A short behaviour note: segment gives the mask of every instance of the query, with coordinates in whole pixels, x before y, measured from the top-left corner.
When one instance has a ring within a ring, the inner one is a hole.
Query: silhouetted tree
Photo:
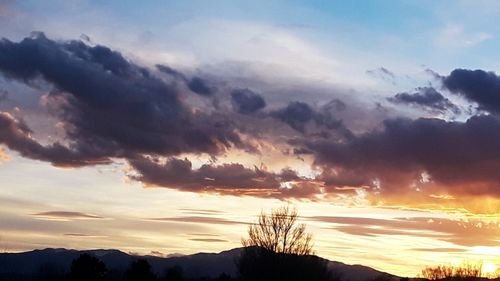
[[[306,232],[305,225],[297,223],[298,215],[296,209],[287,207],[282,207],[271,211],[270,215],[262,212],[256,224],[250,225],[248,232],[249,238],[242,240],[242,243],[245,247],[237,264],[241,280],[246,281],[302,281],[309,280],[320,281],[333,280],[332,275],[328,268],[327,261],[316,256],[312,256],[312,235]]]
[[[71,267],[70,278],[76,281],[94,281],[103,280],[107,272],[107,269],[104,263],[94,256],[90,255],[91,254],[84,253],[77,258],[72,261]]]
[[[173,266],[166,271],[165,276],[165,281],[185,281],[184,274],[182,267],[178,266]]]
[[[131,263],[128,269],[125,273],[125,280],[128,281],[156,281],[157,277],[156,276],[152,271],[151,266],[147,260],[145,259],[137,259]]]
[[[306,228],[304,224],[298,224],[298,214],[296,209],[286,206],[272,210],[270,214],[266,214],[265,212],[261,212],[257,223],[249,226],[248,233],[248,239],[243,239],[242,244],[246,247],[258,247],[276,253],[304,255],[308,255],[313,254],[312,247],[312,235],[306,232]]]

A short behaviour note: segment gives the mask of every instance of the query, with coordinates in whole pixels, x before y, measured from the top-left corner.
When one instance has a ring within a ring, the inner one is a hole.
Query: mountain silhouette
[[[106,267],[111,271],[125,271],[131,262],[139,258],[146,259],[151,265],[153,272],[159,274],[174,266],[179,266],[183,268],[188,278],[197,278],[205,276],[210,277],[216,277],[223,273],[233,276],[237,275],[236,262],[243,248],[237,248],[217,253],[199,253],[190,255],[166,257],[148,256],[140,256],[128,254],[118,250],[82,250],[60,249],[47,248],[47,249],[30,251],[19,253],[0,253],[0,278],[5,277],[24,277],[37,276],[40,272],[41,268],[49,267],[60,272],[68,272],[72,261],[76,258],[85,253],[96,256],[105,263]],[[328,267],[341,276],[341,280],[348,281],[361,281],[372,280],[378,277],[383,276],[388,279],[399,280],[399,277],[365,266],[359,265],[350,265],[334,261],[328,261]]]

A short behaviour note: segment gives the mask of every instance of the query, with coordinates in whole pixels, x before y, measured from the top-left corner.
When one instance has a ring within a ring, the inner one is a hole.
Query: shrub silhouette
[[[327,266],[327,261],[316,256],[312,256],[312,235],[305,231],[305,225],[297,223],[298,215],[295,208],[283,207],[271,211],[270,215],[262,212],[256,224],[250,225],[248,232],[249,238],[241,241],[245,247],[237,264],[241,280],[246,281],[314,281],[332,280],[332,275]]]
[[[184,274],[182,267],[178,266],[174,266],[170,268],[166,271],[166,272],[164,280],[167,281],[185,281]]]
[[[71,266],[70,279],[77,281],[94,281],[103,280],[107,272],[107,269],[104,263],[94,256],[90,255],[91,254],[84,253],[77,258],[73,260]]]
[[[155,281],[157,280],[156,276],[152,271],[151,266],[147,260],[143,259],[139,259],[132,262],[128,269],[125,273],[125,281]]]
[[[482,263],[475,263],[465,262],[458,266],[443,265],[439,265],[431,267],[424,268],[421,272],[421,276],[430,280],[439,280],[444,279],[453,280],[470,279],[474,279],[482,277]]]

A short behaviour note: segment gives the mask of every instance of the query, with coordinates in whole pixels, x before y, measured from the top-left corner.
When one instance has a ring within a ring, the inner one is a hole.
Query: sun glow
[[[488,276],[496,273],[498,268],[494,263],[490,262],[484,262],[482,267],[483,275]]]

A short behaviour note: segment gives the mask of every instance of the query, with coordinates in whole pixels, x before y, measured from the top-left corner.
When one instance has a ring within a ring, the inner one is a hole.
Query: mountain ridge
[[[165,270],[173,266],[182,266],[189,277],[200,277],[204,276],[215,277],[223,273],[233,276],[237,275],[236,261],[239,255],[244,248],[236,248],[223,251],[217,253],[203,252],[187,255],[168,257],[163,257],[151,255],[137,255],[114,249],[103,249],[81,250],[58,248],[46,248],[17,253],[0,253],[0,277],[5,276],[33,276],[39,273],[43,267],[49,267],[60,272],[68,272],[73,259],[77,258],[80,254],[87,253],[91,254],[102,260],[110,271],[124,271],[134,259],[145,258],[151,265],[154,272],[158,274],[163,274]],[[382,276],[396,280],[400,277],[374,269],[370,267],[357,264],[351,265],[336,261],[332,261],[325,259],[328,263],[329,268],[341,276],[341,279],[345,281],[362,281],[371,280]]]

